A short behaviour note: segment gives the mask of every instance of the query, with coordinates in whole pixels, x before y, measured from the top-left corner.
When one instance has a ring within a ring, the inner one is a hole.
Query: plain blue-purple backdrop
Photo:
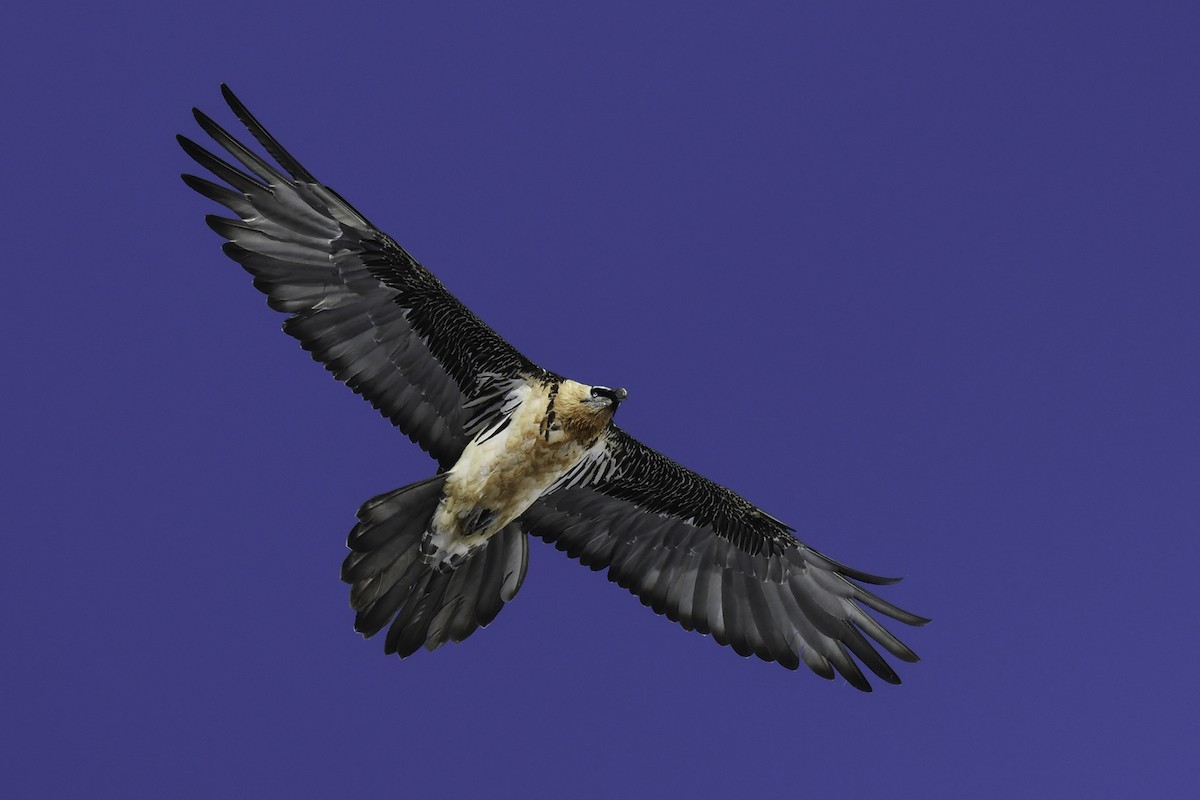
[[[4,250],[3,633],[0,783],[9,797],[1192,797],[1198,736],[1194,581],[1200,504],[1200,62],[1195,4],[1122,3],[619,3],[271,4],[46,3],[9,11],[2,61]],[[431,474],[433,462],[301,352],[201,218],[217,209],[177,179],[196,168],[174,144],[196,104],[232,128],[216,87],[225,80],[289,149],[433,270],[462,300],[536,362],[585,381],[629,387],[620,424],[681,462],[738,490],[830,555],[869,571],[906,576],[885,597],[936,620],[903,636],[924,658],[871,695],[736,655],[653,615],[629,594],[537,542],[522,594],[469,642],[400,662],[356,635],[339,567],[355,509],[364,498]]]

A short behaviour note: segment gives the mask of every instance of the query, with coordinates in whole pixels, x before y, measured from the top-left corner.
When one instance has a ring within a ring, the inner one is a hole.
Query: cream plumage
[[[185,174],[187,185],[233,212],[232,218],[209,216],[208,225],[227,240],[223,251],[249,271],[271,307],[288,315],[284,329],[341,381],[357,391],[438,462],[438,475],[369,500],[359,509],[341,576],[351,587],[356,629],[370,637],[386,628],[385,649],[403,656],[463,639],[489,622],[518,591],[526,571],[528,533],[538,536],[634,593],[656,612],[738,651],[795,669],[802,662],[824,678],[839,673],[860,690],[871,688],[855,658],[886,682],[900,682],[872,641],[903,661],[918,659],[862,607],[914,626],[929,621],[891,605],[860,585],[893,582],[843,566],[797,540],[789,527],[729,490],[681,466],[630,436],[611,421],[626,392],[577,383],[536,366],[471,313],[405,250],[298,163],[223,85],[222,93],[235,114],[278,166],[255,154],[197,109],[194,114],[202,129],[242,167],[232,166],[181,135],[186,153],[225,185]]]

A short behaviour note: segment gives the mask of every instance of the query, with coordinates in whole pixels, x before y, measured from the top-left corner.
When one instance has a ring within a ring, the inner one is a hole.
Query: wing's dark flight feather
[[[223,97],[235,115],[247,128],[254,137],[273,158],[288,171],[295,180],[308,183],[317,183],[316,179],[265,129],[225,84],[220,84]]]
[[[243,145],[209,117],[197,108],[193,108],[193,116],[202,129],[215,141],[267,186],[290,183],[289,179],[268,163]]]
[[[548,376],[470,312],[427,270],[330,188],[319,183],[248,111],[226,86],[221,86],[224,97],[243,124],[283,170],[256,154],[205,114],[194,111],[199,126],[246,171],[241,170],[185,137],[178,137],[185,152],[227,186],[185,174],[186,185],[232,211],[237,219],[209,216],[209,227],[228,240],[224,252],[250,272],[272,308],[291,315],[283,328],[332,373],[364,397],[438,461],[443,470],[454,464],[468,440],[463,406],[477,395],[478,374]]]
[[[734,569],[724,569],[719,571],[722,579],[721,601],[731,648],[745,658],[761,652],[766,660],[772,660],[758,631],[752,612],[754,598],[743,581],[744,574]]]
[[[269,188],[243,173],[183,135],[177,135],[177,140],[184,151],[200,165],[231,186],[238,191],[246,195],[256,192],[269,192]]]

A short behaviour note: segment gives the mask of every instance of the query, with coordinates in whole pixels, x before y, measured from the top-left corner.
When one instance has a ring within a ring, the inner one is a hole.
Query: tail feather
[[[423,646],[431,651],[448,641],[458,642],[492,621],[506,603],[515,596],[523,580],[528,556],[526,537],[518,525],[510,525],[452,571],[426,563],[421,556],[420,543],[436,509],[447,476],[441,475],[377,496],[363,504],[358,513],[359,521],[348,537],[349,553],[342,566],[342,579],[351,585],[351,604],[356,612],[355,628],[369,638],[390,625],[385,641],[385,652],[395,652],[403,659]]]
[[[347,546],[355,552],[372,552],[390,540],[410,538],[414,533],[418,537],[424,533],[439,499],[447,476],[441,474],[377,496],[366,501],[357,512],[359,521],[348,535]]]
[[[492,621],[506,602],[514,597],[523,579],[527,566],[528,552],[525,535],[519,525],[513,524],[505,528],[491,539],[484,551],[471,558],[453,573],[446,589],[446,603],[431,622],[427,646],[431,649],[447,641],[460,642],[480,627],[484,627]]]
[[[452,573],[425,568],[404,606],[399,612],[390,627],[385,640],[385,653],[395,652],[401,659],[416,652],[426,640],[430,625],[437,609],[444,599],[446,585],[452,577]]]

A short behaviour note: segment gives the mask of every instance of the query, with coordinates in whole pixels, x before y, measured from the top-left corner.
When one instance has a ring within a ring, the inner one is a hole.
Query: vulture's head
[[[590,386],[565,379],[560,385],[553,403],[553,407],[556,417],[572,435],[586,441],[599,434],[612,418],[620,402],[627,397],[626,389],[614,389],[602,386]]]
[[[599,410],[607,410],[614,414],[620,402],[628,397],[628,392],[623,388],[614,389],[603,386],[592,386],[584,402],[588,405]]]

